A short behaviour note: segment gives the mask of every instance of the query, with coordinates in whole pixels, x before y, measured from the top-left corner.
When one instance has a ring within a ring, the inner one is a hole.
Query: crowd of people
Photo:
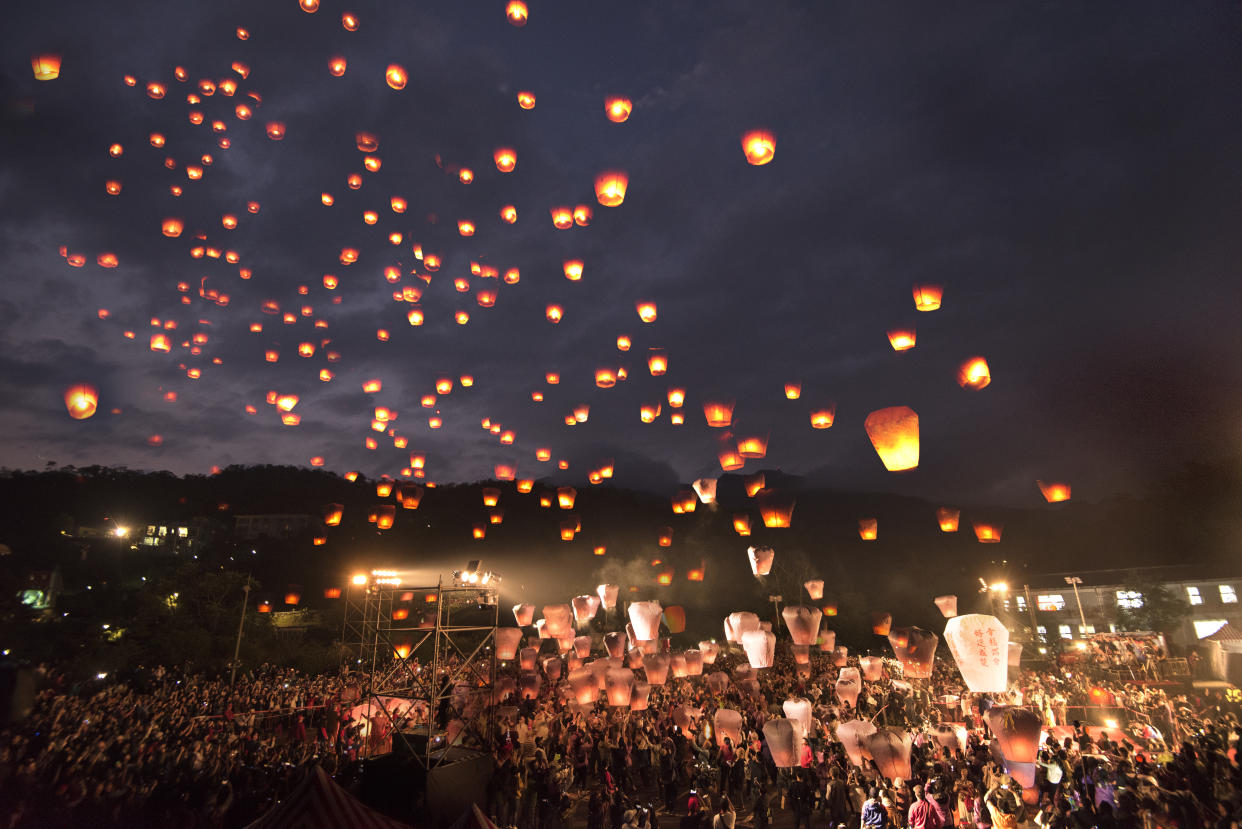
[[[619,829],[817,826],[880,829],[1062,827],[1227,827],[1242,819],[1242,782],[1234,751],[1240,736],[1238,703],[1220,691],[1194,691],[1188,686],[1118,680],[1086,663],[1067,669],[1016,670],[1007,694],[968,694],[951,659],[939,659],[929,679],[902,679],[900,664],[889,659],[882,679],[865,682],[854,706],[834,693],[838,669],[826,657],[800,676],[790,655],[778,655],[774,666],[750,674],[744,654],[726,649],[704,671],[757,677],[759,693],[742,681],[714,687],[701,676],[678,678],[653,686],[644,710],[569,702],[560,683],[548,682],[536,693],[480,708],[475,694],[452,699],[433,712],[434,726],[493,757],[494,770],[480,805],[500,827]],[[394,724],[381,710],[367,718],[365,673],[313,676],[265,665],[236,679],[161,668],[73,685],[54,669],[41,667],[34,707],[26,718],[0,731],[0,827],[109,826],[243,827],[292,790],[315,763],[344,782],[364,758],[389,747]],[[986,713],[991,705],[1019,705],[1039,715],[1046,733],[1034,785],[1022,786],[1009,774],[987,726]],[[838,725],[860,719],[912,735],[908,778],[887,777],[867,756],[854,758],[837,736]],[[777,768],[763,728],[791,697],[809,701],[813,717],[791,767]],[[740,740],[714,728],[716,711],[726,708],[741,713]]]

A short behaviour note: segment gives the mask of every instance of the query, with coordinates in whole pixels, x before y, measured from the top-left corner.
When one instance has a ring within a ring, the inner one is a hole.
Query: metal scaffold
[[[358,754],[366,759],[391,750],[410,754],[428,770],[452,760],[451,745],[481,745],[493,723],[495,708],[494,690],[496,677],[495,636],[499,618],[499,587],[462,581],[461,574],[455,574],[451,584],[440,582],[431,586],[403,585],[395,574],[377,570],[359,584],[359,579],[347,590],[342,635],[345,665],[362,680],[358,705],[366,704],[367,736]],[[392,736],[391,746],[371,738],[375,728]]]

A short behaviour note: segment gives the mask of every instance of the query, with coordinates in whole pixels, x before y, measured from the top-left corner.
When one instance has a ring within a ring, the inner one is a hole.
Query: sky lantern
[[[123,154],[123,146],[117,142],[109,146],[109,155],[114,158],[120,158]]]
[[[359,23],[358,18],[353,14],[349,12],[344,12],[341,19],[343,28],[347,31],[353,32],[358,30]]]
[[[891,614],[884,612],[873,612],[871,615],[873,634],[880,636],[888,636],[891,626],[892,618]]]
[[[119,180],[108,180],[105,184],[105,190],[110,195],[119,195],[122,189],[122,182]]]
[[[536,97],[534,93],[526,90],[522,90],[517,93],[517,100],[519,107],[525,110],[529,110],[534,108],[536,103]]]
[[[573,509],[577,493],[573,487],[562,487],[557,489],[557,494],[558,506],[562,509]]]
[[[880,657],[868,656],[866,657],[861,657],[859,661],[861,671],[864,680],[870,682],[877,682],[882,680],[884,673],[884,660]]]
[[[1070,484],[1061,482],[1054,482],[1046,483],[1041,480],[1036,482],[1047,503],[1056,503],[1070,500],[1071,496],[1071,488]]]
[[[973,390],[981,390],[990,384],[991,377],[987,361],[982,357],[972,357],[962,363],[958,370],[957,381],[961,387]]]
[[[774,659],[776,636],[770,631],[759,629],[745,631],[741,637],[741,643],[751,667],[755,669],[771,668]]]
[[[679,408],[683,405],[685,398],[685,389],[676,387],[670,387],[667,394],[669,404],[671,408]]]
[[[705,401],[703,405],[704,415],[708,426],[716,428],[725,428],[731,425],[735,401]]]
[[[954,618],[957,614],[957,595],[946,595],[938,596],[934,599],[934,603],[945,618]]]
[[[273,141],[280,141],[285,137],[286,131],[285,123],[274,121],[266,124],[266,134],[269,139]]]
[[[685,631],[686,621],[686,615],[684,607],[680,606],[672,606],[664,609],[663,614],[664,621],[668,629],[670,634],[678,634]],[[684,665],[684,654],[682,660]]]
[[[589,404],[579,404],[573,408],[573,418],[578,423],[584,423],[588,421],[590,408]]]
[[[878,533],[878,519],[874,518],[863,518],[858,520],[858,527],[860,538],[866,541],[876,540]]]
[[[496,168],[503,173],[507,173],[511,172],[515,169],[517,161],[516,156],[516,151],[508,147],[501,147],[494,150],[494,160]]]
[[[500,216],[505,223],[514,224],[517,220],[517,211],[515,205],[505,205],[500,210]]]
[[[326,505],[323,509],[323,520],[325,525],[330,526],[338,526],[343,516],[344,509],[344,505],[336,503]]]
[[[500,488],[484,487],[481,493],[484,506],[489,507],[493,507],[497,505],[501,494]]]
[[[532,625],[534,620],[535,605],[528,603],[522,603],[514,605],[512,609],[515,617],[516,624],[520,627],[524,627]]]
[[[178,218],[167,218],[163,220],[161,228],[163,235],[172,238],[179,237],[183,231],[184,227],[184,222]]]
[[[151,334],[149,347],[152,352],[170,352],[171,346],[169,339],[165,334],[161,333]]]
[[[704,504],[710,504],[716,502],[717,484],[717,479],[711,478],[701,478],[693,482],[692,487],[699,500]]]
[[[747,496],[753,498],[758,493],[764,489],[766,480],[763,472],[757,472],[751,475],[744,476],[742,480]]]
[[[936,516],[937,522],[942,532],[950,533],[958,531],[960,518],[960,510],[947,507],[941,507],[936,510]]]
[[[810,599],[818,601],[823,598],[824,580],[807,580],[803,585],[807,592]]]
[[[994,616],[978,614],[950,617],[944,632],[945,641],[969,690],[974,693],[1003,693],[1007,688],[1008,631],[1002,622]]]
[[[899,406],[876,410],[867,415],[864,426],[871,441],[886,469],[895,472],[916,468],[919,460],[919,427],[918,414],[908,407]]]
[[[753,575],[758,576],[765,576],[770,574],[771,569],[774,559],[775,552],[773,548],[767,546],[755,547],[753,546],[748,548],[748,557]]]
[[[87,384],[77,384],[67,388],[64,393],[64,400],[69,416],[75,420],[86,420],[95,414],[98,402],[98,393],[94,386]]]
[[[626,121],[632,112],[632,101],[628,98],[616,96],[618,97],[609,97],[605,99],[605,113],[608,120],[614,123],[622,123]]]
[[[766,130],[753,130],[743,135],[741,141],[742,147],[748,163],[754,166],[765,165],[773,160],[775,151],[776,137],[774,133]]]
[[[898,779],[907,780],[911,777],[911,768],[910,757],[913,738],[909,733],[902,730],[885,727],[866,737],[866,748],[881,775],[891,781]]]
[[[737,439],[737,448],[739,455],[744,458],[753,459],[759,459],[765,457],[769,438],[768,434],[761,436],[754,436]]]
[[[46,53],[32,56],[31,61],[33,73],[36,80],[41,81],[51,81],[59,77],[62,61],[62,56],[54,53]]]
[[[896,659],[901,663],[906,677],[923,679],[930,678],[939,637],[935,633],[916,627],[896,627],[890,629],[888,637]]]
[[[561,306],[554,304],[549,304],[546,308],[545,314],[549,322],[556,324],[562,320],[564,311]]]
[[[671,527],[664,527],[659,530],[657,541],[660,547],[668,547],[672,545],[673,531]]]
[[[616,343],[618,351],[629,351],[632,344],[631,338],[626,335],[620,335],[617,339]]]
[[[893,350],[900,352],[912,349],[916,344],[916,333],[913,327],[906,329],[892,329],[886,332],[888,338]]]
[[[751,530],[750,517],[745,514],[738,514],[733,516],[733,527],[739,536],[745,537],[751,535]]]
[[[792,497],[774,492],[770,490],[761,490],[757,496],[758,504],[765,526],[769,528],[786,528],[790,526],[793,512],[796,502]]]
[[[408,81],[408,77],[405,69],[398,64],[389,64],[385,72],[385,79],[387,84],[393,89],[398,91],[404,89]]]
[[[796,400],[800,398],[802,389],[802,384],[798,382],[784,383],[784,390],[786,398],[790,400]]]
[[[660,622],[664,609],[658,600],[651,600],[631,603],[628,608],[628,616],[635,633],[635,639],[642,641],[653,641],[658,638]]]
[[[390,504],[378,505],[376,509],[376,523],[377,529],[384,530],[392,527],[395,519],[395,506]]]
[[[782,608],[782,617],[789,631],[794,643],[800,645],[811,645],[817,642],[822,615],[817,609],[800,605],[792,605]]]
[[[971,522],[978,541],[982,543],[1000,543],[1003,527],[1003,525],[995,523]]]
[[[458,178],[461,183],[468,184],[472,182],[475,177],[471,168],[462,167],[459,172]]]
[[[511,661],[515,659],[523,635],[521,629],[516,627],[498,627],[495,632],[496,658],[502,661]]]
[[[1043,727],[1041,719],[1037,714],[1027,708],[1010,705],[994,705],[985,713],[989,728],[995,736],[1005,763],[1005,770],[1026,789],[1034,786],[1037,768],[1036,763]]]
[[[734,471],[743,468],[745,464],[745,460],[731,447],[723,447],[718,454],[718,461],[721,467],[722,471]]]
[[[636,310],[643,323],[653,323],[657,318],[658,309],[655,303],[646,301],[641,301],[636,304]]]
[[[667,372],[668,364],[668,356],[664,349],[660,348],[650,348],[647,360],[651,376],[661,376]]]
[[[944,288],[940,285],[924,284],[913,286],[913,296],[916,310],[923,312],[933,311],[940,308]]]
[[[628,184],[628,175],[622,171],[606,171],[597,176],[595,182],[595,191],[598,202],[604,207],[615,207],[623,204]]]
[[[821,430],[830,428],[833,424],[835,419],[835,403],[828,406],[829,407],[813,410],[810,414],[810,422],[813,429]]]
[[[573,214],[569,207],[563,206],[550,208],[550,213],[554,226],[558,229],[568,229],[574,226]]]
[[[595,378],[596,385],[600,388],[611,388],[616,385],[617,379],[615,370],[607,368],[596,369]]]
[[[461,236],[466,237],[473,236],[475,232],[475,226],[473,222],[469,220],[464,219],[458,221],[458,231]]]
[[[506,17],[511,24],[516,27],[524,27],[528,21],[528,11],[527,4],[521,0],[510,0],[506,7]]]
[[[571,281],[580,281],[582,277],[584,268],[584,264],[582,260],[565,260],[563,267],[564,273],[566,278]]]
[[[330,58],[328,64],[329,74],[334,77],[339,77],[343,76],[347,68],[347,61],[345,57],[337,55]]]
[[[609,706],[616,707],[630,707],[635,683],[634,672],[626,667],[610,667],[605,674],[605,690]]]

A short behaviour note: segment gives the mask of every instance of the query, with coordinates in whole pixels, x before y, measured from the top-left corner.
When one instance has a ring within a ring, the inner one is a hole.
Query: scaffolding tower
[[[419,587],[400,584],[398,578],[380,575],[351,586],[346,593],[342,634],[343,656],[352,672],[359,672],[363,680],[359,701],[368,705],[366,716],[371,726],[383,724],[393,737],[393,749],[403,742],[402,748],[428,770],[450,761],[454,754],[447,749],[458,742],[476,740],[481,746],[494,725],[496,665],[495,636],[499,618],[499,589],[495,586],[462,583],[457,579],[447,586],[442,576],[436,585]],[[453,716],[462,705],[482,705],[481,714],[458,719]],[[377,756],[372,739],[365,740],[359,753],[362,758]],[[450,724],[461,723],[450,735]]]

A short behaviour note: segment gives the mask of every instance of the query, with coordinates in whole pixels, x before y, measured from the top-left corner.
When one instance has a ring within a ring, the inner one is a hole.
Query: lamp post
[[[1082,583],[1081,578],[1076,576],[1067,576],[1063,578],[1066,583],[1072,586],[1076,601],[1077,608],[1080,616],[1080,636],[1085,632],[1086,624],[1078,588],[1078,585]]]
[[[237,669],[240,664],[239,656],[246,612],[248,604],[248,598],[251,588],[249,573],[243,589],[243,600],[237,636],[235,644],[235,649],[232,661],[229,663],[231,668],[230,679],[230,689],[234,686]]]

